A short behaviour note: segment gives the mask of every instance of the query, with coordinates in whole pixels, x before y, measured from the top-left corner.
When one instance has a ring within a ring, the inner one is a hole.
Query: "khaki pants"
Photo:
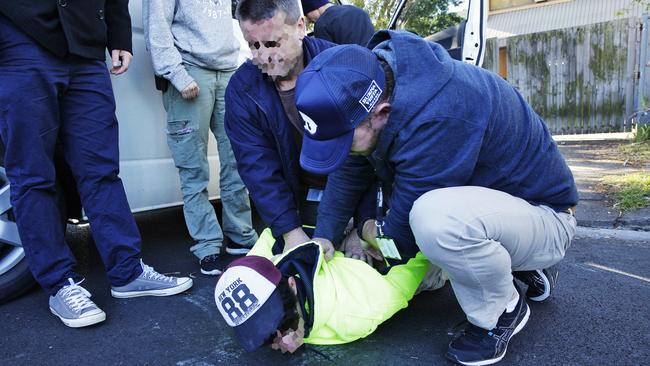
[[[429,260],[447,273],[459,303],[471,323],[485,329],[493,329],[515,290],[511,271],[543,269],[554,265],[563,258],[576,231],[576,219],[568,213],[558,213],[546,206],[534,206],[523,200],[503,192],[481,187],[466,186],[440,189],[427,192],[416,200],[410,213],[410,225],[420,249]]]

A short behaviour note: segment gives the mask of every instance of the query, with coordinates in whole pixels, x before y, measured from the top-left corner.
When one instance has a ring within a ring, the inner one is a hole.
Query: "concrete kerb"
[[[638,170],[612,161],[604,161],[589,159],[582,155],[582,147],[598,145],[598,142],[627,142],[633,137],[633,133],[607,133],[605,134],[573,135],[561,135],[553,136],[573,172],[579,190],[580,196],[576,217],[579,226],[595,228],[638,230],[650,231],[650,207],[624,213],[612,206],[609,198],[601,192],[594,191],[595,186],[603,175],[612,175],[629,173]]]
[[[644,231],[617,229],[592,228],[579,226],[576,233],[576,237],[581,238],[591,238],[595,239],[606,238],[635,241],[643,241],[650,242],[650,232]]]

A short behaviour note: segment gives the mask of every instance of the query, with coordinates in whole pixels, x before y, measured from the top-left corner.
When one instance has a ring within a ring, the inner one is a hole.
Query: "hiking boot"
[[[185,277],[178,277],[166,276],[157,272],[151,267],[145,264],[141,261],[141,265],[144,271],[136,279],[127,285],[111,288],[111,295],[116,298],[127,298],[143,296],[171,296],[182,292],[192,287],[193,283],[192,279]]]
[[[248,253],[252,248],[232,241],[230,240],[225,240],[226,242],[225,250],[227,254],[234,255],[244,255]]]
[[[529,286],[526,295],[532,301],[540,302],[549,298],[557,282],[559,272],[555,266],[553,266],[546,269],[529,271],[517,271],[513,272],[513,276]]]
[[[208,255],[201,259],[200,261],[201,273],[207,275],[219,275],[223,272],[219,269],[218,258],[218,254],[211,254],[213,255]]]
[[[464,365],[477,366],[493,364],[500,361],[505,356],[508,344],[512,336],[518,333],[525,325],[529,318],[530,310],[524,299],[523,294],[515,284],[519,293],[519,299],[516,306],[513,311],[509,312],[504,311],[498,320],[496,327],[491,330],[486,330],[471,324],[455,339],[450,344],[448,350],[445,356],[452,361]]]
[[[50,296],[49,301],[49,307],[51,312],[58,317],[66,326],[75,328],[89,326],[106,320],[106,314],[94,302],[90,300],[91,295],[87,290],[80,286],[81,281],[76,283],[72,278],[68,278],[68,284],[61,288],[54,296]]]

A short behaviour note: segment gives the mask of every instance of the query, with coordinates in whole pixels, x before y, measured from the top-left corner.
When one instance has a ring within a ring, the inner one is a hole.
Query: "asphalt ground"
[[[137,221],[143,236],[143,255],[145,262],[162,272],[194,276],[194,287],[186,293],[172,297],[115,299],[110,296],[110,289],[87,229],[72,229],[69,241],[79,259],[79,270],[88,277],[84,285],[93,295],[93,299],[107,314],[107,320],[99,325],[78,329],[67,328],[49,312],[47,295],[38,288],[15,300],[0,306],[0,365],[213,365],[222,364],[245,365],[451,365],[443,356],[451,337],[464,326],[464,317],[448,285],[437,291],[420,294],[413,299],[408,307],[383,324],[369,337],[349,344],[336,346],[308,346],[292,355],[285,355],[267,348],[251,353],[242,352],[214,305],[213,290],[217,278],[199,274],[198,262],[188,251],[190,240],[185,230],[181,209],[168,209],[138,216]],[[545,303],[529,303],[532,311],[528,325],[512,340],[502,365],[650,365],[650,233],[582,229],[560,266],[560,284],[552,298]],[[223,256],[223,265],[234,257]]]

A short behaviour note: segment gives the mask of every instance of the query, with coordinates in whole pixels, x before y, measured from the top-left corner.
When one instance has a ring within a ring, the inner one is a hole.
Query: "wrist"
[[[361,221],[358,221],[358,223],[356,227],[357,236],[361,239],[364,240],[364,229],[365,225],[368,221],[372,221],[372,219],[368,218],[365,219]]]
[[[297,227],[282,235],[285,243],[284,249],[285,251],[289,249],[305,242],[309,241],[309,237],[306,235],[301,227]]]
[[[362,235],[359,237],[368,242],[374,242],[376,237],[376,220],[372,219],[370,219],[365,221],[362,227]]]
[[[283,234],[282,233],[283,238],[285,241],[290,239],[301,231],[303,230],[299,227],[295,227],[297,228],[292,229],[287,232]]]

